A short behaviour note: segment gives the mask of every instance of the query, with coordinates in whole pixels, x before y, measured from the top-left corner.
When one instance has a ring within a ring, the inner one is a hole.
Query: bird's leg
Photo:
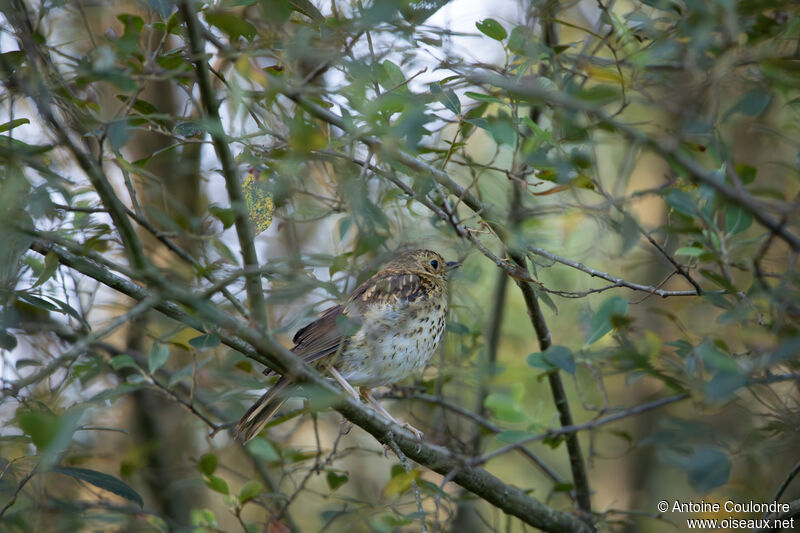
[[[423,434],[422,432],[406,422],[402,422],[394,418],[373,396],[370,389],[361,389],[361,396],[365,399],[380,413],[385,417],[407,429],[413,433],[418,440],[422,440]]]
[[[328,369],[330,373],[334,378],[355,400],[359,400],[359,395],[356,391],[338,371],[331,365]],[[345,418],[344,420],[345,426],[343,430],[343,434],[348,434],[353,427],[353,423]]]
[[[359,394],[335,368],[332,365],[328,370],[334,378],[355,400],[359,400]]]

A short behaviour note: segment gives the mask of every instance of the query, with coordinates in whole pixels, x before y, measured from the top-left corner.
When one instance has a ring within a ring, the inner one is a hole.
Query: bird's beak
[[[462,263],[458,261],[451,261],[446,263],[446,267],[445,271],[448,272],[455,269],[460,267]]]

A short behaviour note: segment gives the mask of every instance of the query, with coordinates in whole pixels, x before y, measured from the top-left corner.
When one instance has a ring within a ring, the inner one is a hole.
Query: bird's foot
[[[400,425],[414,434],[417,440],[422,440],[424,436],[424,433],[416,428],[410,424],[406,422],[401,422]]]

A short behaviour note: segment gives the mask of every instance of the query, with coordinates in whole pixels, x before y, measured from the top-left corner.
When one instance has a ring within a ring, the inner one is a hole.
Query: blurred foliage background
[[[215,2],[48,0],[0,3],[0,355],[0,529],[4,531],[479,531],[570,530],[541,522],[543,514],[517,512],[453,481],[457,470],[481,467],[552,509],[609,531],[682,531],[687,517],[724,518],[730,515],[659,513],[657,501],[793,501],[790,516],[800,515],[799,362],[800,20],[796,3],[782,0],[505,1],[488,4],[466,0],[222,0]],[[451,303],[445,343],[423,374],[382,393],[386,405],[459,460],[452,476],[436,473],[434,461],[402,459],[358,426],[348,432],[340,414],[311,399],[292,401],[259,437],[242,447],[229,430],[267,384],[262,364],[226,344],[232,326],[201,311],[211,305],[281,343],[374,272],[400,247],[428,247],[465,264],[451,279]]]

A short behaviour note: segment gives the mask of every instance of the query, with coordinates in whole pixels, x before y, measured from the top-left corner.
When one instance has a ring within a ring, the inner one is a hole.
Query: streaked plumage
[[[351,293],[345,303],[325,310],[317,320],[299,330],[294,337],[292,351],[304,360],[343,379],[352,386],[365,388],[364,397],[373,402],[368,389],[396,382],[423,368],[438,346],[444,332],[447,309],[446,273],[459,263],[446,263],[440,255],[428,250],[410,250],[400,253],[380,271],[360,285]],[[289,381],[281,377],[272,388],[255,403],[241,419],[236,429],[245,442],[257,434],[285,401]],[[353,330],[355,325],[359,329],[348,337],[341,330]],[[388,415],[378,404],[374,406]]]

